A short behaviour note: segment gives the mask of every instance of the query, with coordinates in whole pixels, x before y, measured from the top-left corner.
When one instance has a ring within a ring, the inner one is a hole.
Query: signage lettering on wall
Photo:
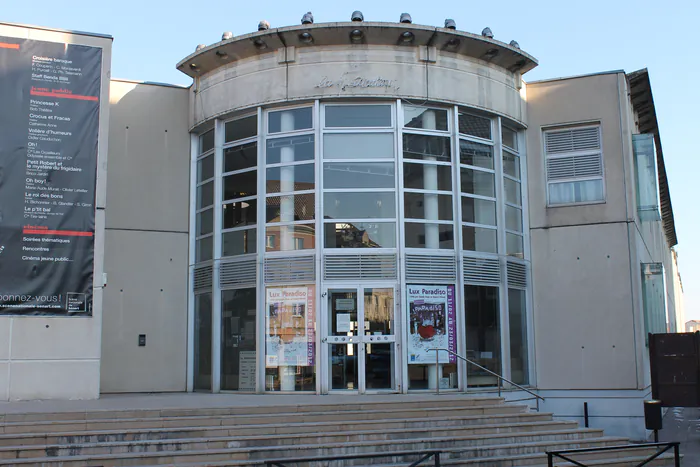
[[[384,88],[399,91],[399,86],[396,80],[387,79],[380,76],[372,77],[367,77],[352,73],[346,72],[337,79],[333,80],[326,76],[322,77],[321,80],[313,87],[322,89],[331,88],[337,88],[342,91],[348,91],[357,88]]]

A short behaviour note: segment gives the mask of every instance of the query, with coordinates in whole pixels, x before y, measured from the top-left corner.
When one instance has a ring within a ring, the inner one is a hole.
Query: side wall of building
[[[108,282],[104,295],[104,323],[102,341],[101,383],[103,393],[181,391],[186,389],[188,231],[189,179],[188,89],[166,86],[117,81],[112,81],[110,102],[111,112],[109,154],[110,162],[108,182],[105,266]],[[145,346],[139,346],[139,338],[145,335]]]

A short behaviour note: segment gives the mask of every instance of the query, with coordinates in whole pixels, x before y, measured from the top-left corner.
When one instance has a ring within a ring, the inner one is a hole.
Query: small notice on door
[[[256,353],[253,351],[241,351],[239,355],[239,390],[244,391],[255,391],[256,367]]]
[[[339,298],[335,300],[335,309],[341,311],[339,310],[347,311],[354,310],[355,308],[355,300],[351,298]]]
[[[351,318],[350,320],[351,315],[347,313],[336,314],[336,332],[341,333],[351,332]]]

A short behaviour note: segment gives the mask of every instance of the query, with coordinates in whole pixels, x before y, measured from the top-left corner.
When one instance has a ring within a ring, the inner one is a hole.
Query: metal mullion
[[[520,157],[520,151],[508,147],[504,145],[502,147],[503,151],[519,157]]]
[[[284,192],[273,193],[269,193],[265,195],[265,198],[269,198],[287,196],[291,196],[308,194],[312,194],[316,191],[314,190],[306,190],[302,191]]]
[[[265,343],[266,291],[263,271],[266,242],[264,222],[261,226],[261,220],[265,219],[265,202],[257,203],[256,230],[257,241],[256,246],[256,330],[255,334],[256,344],[256,393],[264,393],[266,372],[265,357],[266,348]],[[257,173],[257,194],[265,193],[265,171],[262,170],[265,156],[265,121],[262,107],[257,107],[257,167],[262,168]]]
[[[203,159],[215,153],[215,148],[213,148],[203,153],[199,154],[196,158],[197,163],[198,162]]]
[[[404,197],[403,146],[402,124],[401,126],[403,112],[401,99],[396,99],[393,115],[396,129],[394,134],[395,148],[394,157],[397,165],[396,170],[396,194],[397,220],[396,224],[397,244],[398,292],[396,298],[395,313],[399,314],[394,318],[399,324],[401,336],[397,349],[396,371],[398,372],[397,390],[401,393],[408,394],[409,387],[407,353],[408,347],[408,314],[405,305],[407,297],[405,266],[405,258],[406,254],[405,241]]]
[[[252,167],[233,171],[225,172],[222,173],[222,177],[224,178],[230,175],[235,175],[250,172],[259,170],[258,169],[257,165]]]
[[[255,229],[257,227],[255,223],[254,225],[249,225],[224,229],[220,230],[222,234],[232,232]]]
[[[523,204],[519,205],[509,202],[505,201],[504,204],[507,206],[515,208],[522,210],[522,205]]]
[[[451,161],[450,162],[438,161],[429,161],[421,159],[405,158],[403,160],[404,163],[412,163],[424,165],[433,165],[450,166],[450,167],[453,165]]]
[[[492,230],[496,230],[499,228],[496,226],[486,224],[482,224],[471,222],[462,221],[461,224],[463,226],[482,228]]]
[[[446,195],[452,196],[454,193],[453,191],[441,190],[430,190],[411,188],[407,188],[403,191],[406,193],[427,194],[431,194]]]
[[[223,219],[222,209],[214,209],[213,228],[213,258],[214,262],[212,288],[213,292],[212,301],[212,354],[211,358],[212,366],[211,373],[212,393],[220,393],[221,381],[221,365],[222,341],[221,337],[222,321],[222,300],[220,286],[220,260],[222,253],[222,237],[221,230]],[[223,155],[224,125],[222,121],[217,119],[214,123],[214,135],[215,139],[214,158],[215,181],[214,190],[214,200],[219,200],[223,198]]]
[[[489,146],[494,146],[495,144],[493,140],[486,139],[482,139],[482,138],[459,133],[457,137],[460,139],[458,140],[463,140],[480,144],[488,145]]]
[[[407,218],[404,220],[408,223],[432,224],[447,225],[453,225],[455,221],[453,220],[431,220],[421,219]]]
[[[524,237],[524,233],[522,232],[515,231],[510,229],[506,229],[505,232],[508,234],[516,235],[519,236]]]
[[[315,131],[313,127],[312,128],[308,128],[286,132],[270,133],[266,133],[266,143],[270,141],[286,138],[309,135],[310,136],[315,136]],[[284,110],[289,110],[288,108]]]
[[[215,180],[215,177],[211,177],[211,178],[204,180],[200,182],[196,182],[196,188],[198,188],[202,186]]]
[[[460,192],[462,191],[459,192],[460,197],[464,197],[483,200],[496,202],[497,199],[494,197],[490,197],[482,195],[471,193]]]
[[[342,223],[357,222],[368,223],[375,222],[379,223],[396,222],[396,218],[392,217],[388,218],[349,218],[327,219],[323,219],[323,223]]]
[[[241,202],[253,200],[257,198],[257,195],[252,195],[243,197],[236,198],[232,198],[225,200],[221,202],[222,205],[226,204],[230,204],[233,202]]]
[[[257,139],[258,137],[259,136],[255,135],[250,137],[238,140],[230,141],[223,144],[223,148],[224,152],[227,149],[234,148],[240,146],[247,145],[245,144],[257,143]]]
[[[451,134],[449,130],[436,130],[422,129],[416,128],[402,127],[401,131],[403,135],[404,134],[411,134],[427,136],[439,136],[449,138]],[[449,129],[449,123],[448,126]]]
[[[517,178],[514,177],[508,174],[504,173],[503,176],[504,178],[509,179],[512,181],[516,182],[519,184],[521,184],[521,179]]]
[[[331,127],[329,128],[324,128],[321,130],[323,135],[334,134],[349,134],[358,133],[362,134],[369,133],[385,133],[389,134],[394,132],[394,127]]]
[[[306,220],[302,221],[281,222],[271,223],[265,223],[265,226],[273,227],[278,226],[286,226],[303,225],[307,225],[314,224],[316,220]]]
[[[267,169],[275,168],[292,166],[305,165],[315,164],[315,162],[312,158],[311,160],[293,161],[295,162],[281,163],[268,164],[264,167]]]
[[[376,163],[384,163],[391,162],[395,163],[395,158],[389,157],[382,158],[358,158],[354,159],[350,158],[338,159],[325,159],[322,161],[322,165],[336,163],[344,163],[342,164],[351,163],[369,163],[367,164]]]
[[[325,193],[378,193],[380,192],[385,193],[392,193],[397,190],[394,188],[327,188],[322,191]]]
[[[466,310],[464,306],[464,280],[462,254],[463,248],[463,239],[461,222],[462,218],[461,187],[460,152],[459,121],[459,110],[457,106],[452,106],[451,146],[454,155],[452,171],[453,195],[453,213],[455,226],[454,239],[454,256],[456,263],[456,274],[454,299],[455,315],[455,332],[456,352],[461,355],[466,355]],[[458,358],[456,363],[458,378],[458,390],[464,390],[467,386],[467,372],[466,363]]]
[[[480,171],[481,172],[494,174],[495,176],[496,170],[494,169],[490,169],[482,167],[476,166],[460,163],[459,166],[460,169],[463,168]]]
[[[212,237],[214,234],[213,230],[211,233],[200,235],[195,237],[195,240],[200,241],[198,240],[204,239],[210,237]]]
[[[199,214],[207,210],[211,209],[216,205],[214,204],[201,208],[197,209],[195,212],[195,214]]]
[[[186,344],[187,352],[186,375],[186,391],[191,393],[194,389],[194,357],[195,351],[194,344],[195,334],[194,330],[195,326],[195,308],[194,275],[196,259],[196,202],[196,191],[198,172],[198,155],[199,141],[198,136],[190,133],[190,192],[188,244],[189,248],[188,255],[188,286],[187,295],[188,299],[187,306],[187,340]]]
[[[323,138],[320,131],[322,124],[322,111],[320,102],[317,98],[313,103],[312,120],[314,131],[314,196],[314,215],[313,219],[314,227],[315,244],[313,249],[315,269],[314,285],[315,321],[316,329],[321,330],[326,321],[322,311],[321,293],[322,263],[322,249],[325,241],[321,218],[320,193],[322,189],[322,171],[323,167],[321,154]],[[328,359],[323,354],[322,332],[315,332],[315,341],[314,369],[315,379],[315,394],[322,394],[323,381],[327,376],[322,364]]]

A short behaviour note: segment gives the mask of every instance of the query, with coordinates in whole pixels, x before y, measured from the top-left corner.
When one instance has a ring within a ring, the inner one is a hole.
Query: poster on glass
[[[282,366],[314,366],[315,336],[314,287],[304,286],[298,287],[268,288],[266,295],[266,367],[271,368]]]
[[[407,298],[409,319],[409,339],[408,344],[409,364],[424,364],[435,363],[435,352],[429,349],[442,348],[456,352],[456,327],[454,295],[454,286],[435,286],[409,285]],[[456,356],[447,352],[439,352],[439,363],[456,363]]]

